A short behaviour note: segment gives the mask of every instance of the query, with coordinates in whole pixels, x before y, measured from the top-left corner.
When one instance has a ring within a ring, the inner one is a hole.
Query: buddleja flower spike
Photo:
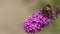
[[[52,12],[51,7],[52,6],[48,5],[46,6],[41,10],[37,11],[38,12],[33,13],[33,15],[24,22],[24,30],[28,33],[29,33],[33,34],[42,30],[42,28],[47,27],[51,21],[52,20],[58,19],[57,18],[56,13],[58,16],[57,11],[53,11]]]

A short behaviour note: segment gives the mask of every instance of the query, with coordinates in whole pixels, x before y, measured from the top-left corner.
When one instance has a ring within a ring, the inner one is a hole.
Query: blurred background
[[[26,19],[30,17],[33,13],[33,12],[37,12],[35,11],[42,9],[45,5],[50,4],[52,8],[52,10],[56,10],[54,9],[58,8],[56,7],[60,5],[60,0],[0,0],[0,34],[29,34],[25,32],[24,29],[23,24]],[[49,26],[45,28],[41,31],[35,34],[60,34],[60,18],[59,18],[53,22],[49,24]]]

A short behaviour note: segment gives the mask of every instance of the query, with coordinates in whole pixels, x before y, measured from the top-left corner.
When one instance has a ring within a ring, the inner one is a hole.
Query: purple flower
[[[41,31],[41,29],[47,26],[48,26],[49,22],[51,21],[50,18],[48,18],[44,16],[43,16],[41,11],[37,11],[37,12],[33,14],[30,18],[25,21],[24,26],[24,30],[29,33],[33,33]]]
[[[52,19],[55,20],[57,19],[56,12],[57,11],[52,11]]]

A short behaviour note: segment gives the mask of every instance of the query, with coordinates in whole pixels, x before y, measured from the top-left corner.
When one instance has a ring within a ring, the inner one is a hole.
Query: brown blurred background
[[[24,0],[0,0],[0,34],[26,34],[23,27],[23,22],[24,22],[24,20],[26,20],[26,18],[28,18],[29,17],[29,15],[32,15],[28,13],[29,12],[29,9],[30,7],[34,7],[37,4],[37,0],[34,1],[32,1],[32,3],[28,3],[28,4],[27,3],[26,4],[24,4],[25,1]],[[27,4],[27,5],[26,5]]]

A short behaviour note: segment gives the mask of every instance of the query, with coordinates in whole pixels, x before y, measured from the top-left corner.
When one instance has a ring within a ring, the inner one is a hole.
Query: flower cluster
[[[29,33],[34,33],[40,31],[41,31],[41,29],[48,26],[50,21],[51,21],[51,19],[44,16],[41,11],[37,11],[37,12],[33,14],[30,18],[25,21],[24,26],[24,30]]]

